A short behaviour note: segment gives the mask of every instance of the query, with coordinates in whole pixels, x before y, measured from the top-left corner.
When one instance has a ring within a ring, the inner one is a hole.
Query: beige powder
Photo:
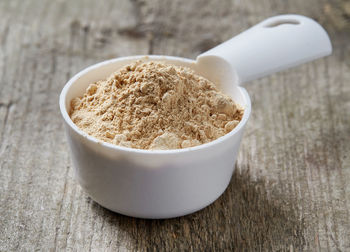
[[[70,117],[78,127],[87,133],[103,141],[122,146],[141,149],[175,149],[195,146],[212,141],[231,131],[241,120],[243,113],[243,109],[236,105],[231,98],[219,92],[213,83],[194,73],[191,69],[158,62],[146,62],[138,61],[123,68],[114,73],[108,78],[90,85],[83,97],[72,99]]]

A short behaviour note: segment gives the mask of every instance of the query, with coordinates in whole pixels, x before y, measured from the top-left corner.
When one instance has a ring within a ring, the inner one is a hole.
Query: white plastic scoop
[[[130,216],[146,218],[168,218],[188,214],[207,206],[221,195],[228,185],[232,175],[243,132],[251,111],[251,105],[249,96],[245,89],[239,85],[244,82],[330,54],[332,50],[328,36],[322,27],[311,19],[296,15],[284,15],[268,19],[226,42],[198,56],[197,61],[178,57],[149,55],[118,58],[105,61],[86,68],[70,79],[63,89],[60,96],[60,108],[65,124],[77,180],[92,199],[110,210]],[[225,93],[231,97],[244,108],[243,118],[231,132],[209,143],[189,148],[172,150],[149,150],[133,149],[102,142],[79,129],[69,117],[70,103],[73,98],[82,96],[89,84],[104,79],[112,73],[127,64],[139,59],[159,61],[192,68],[196,72],[211,80]]]

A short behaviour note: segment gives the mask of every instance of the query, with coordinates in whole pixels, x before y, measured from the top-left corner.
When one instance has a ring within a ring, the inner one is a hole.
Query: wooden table
[[[65,1],[5,0],[0,2],[0,139],[0,251],[68,250],[77,251],[97,251],[134,250],[141,251],[184,250],[199,251],[244,250],[252,251],[301,250],[350,251],[350,10],[350,2],[345,0],[245,1],[163,1],[159,0],[143,1]],[[182,56],[191,58],[266,18],[280,13],[296,13],[309,16],[320,22],[330,34],[334,48],[334,55],[245,85],[252,98],[253,111],[247,128],[231,183],[222,197],[204,210],[184,217],[166,220],[146,220],[130,218],[108,211],[92,201],[81,189],[75,180],[58,105],[58,96],[66,81],[80,70],[96,62],[116,57],[139,54],[160,54]]]

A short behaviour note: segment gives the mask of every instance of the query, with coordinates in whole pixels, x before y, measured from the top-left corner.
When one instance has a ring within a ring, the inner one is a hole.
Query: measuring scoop
[[[235,37],[198,56],[196,61],[178,57],[149,55],[125,57],[108,60],[86,68],[70,79],[63,89],[60,96],[60,108],[64,121],[76,177],[82,187],[93,200],[111,210],[125,215],[143,218],[169,218],[189,214],[205,207],[217,199],[227,187],[230,181],[245,126],[251,113],[251,104],[248,92],[239,84],[331,54],[332,48],[328,35],[322,27],[312,19],[298,15],[282,15],[269,18]],[[117,70],[137,60],[150,61],[160,61],[170,64],[188,67],[210,80],[224,93],[232,97],[234,101],[244,108],[243,118],[231,132],[211,142],[190,148],[167,150],[148,150],[128,148],[103,142],[87,134],[78,128],[69,117],[70,103],[73,98],[83,95],[89,84],[104,79]]]

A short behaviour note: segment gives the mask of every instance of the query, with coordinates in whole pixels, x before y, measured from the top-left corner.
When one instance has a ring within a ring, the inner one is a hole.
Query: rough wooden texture
[[[0,1],[0,142],[0,251],[69,250],[80,251],[149,250],[153,251],[170,250],[212,251],[229,250],[267,251],[286,250],[311,250],[350,251],[350,32],[350,2],[345,0],[245,1],[189,1],[185,0],[117,1],[16,1]],[[58,96],[66,81],[79,70],[96,62],[115,57],[139,54],[164,54],[193,58],[198,54],[227,39],[265,18],[282,13],[298,13],[313,17],[326,27],[331,36],[334,47],[333,55],[282,73],[249,83],[246,87],[251,96],[253,109],[231,183],[223,196],[206,209],[188,216],[167,220],[144,220],[131,218],[110,212],[90,200],[74,180],[72,166],[63,130],[63,124],[58,108]]]

